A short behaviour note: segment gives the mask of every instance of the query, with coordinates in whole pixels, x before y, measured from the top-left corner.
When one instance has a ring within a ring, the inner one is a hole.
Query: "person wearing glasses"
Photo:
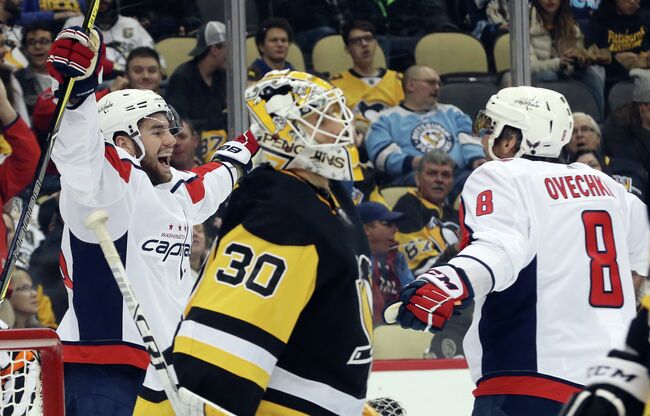
[[[450,155],[456,166],[454,177],[456,183],[461,183],[470,171],[485,161],[485,155],[478,139],[472,136],[472,122],[469,116],[453,105],[439,103],[438,98],[441,87],[440,77],[434,69],[424,66],[414,65],[406,70],[402,82],[402,87],[405,97],[401,103],[381,113],[376,121],[372,123],[365,142],[369,157],[378,171],[384,175],[384,182],[399,186],[415,186],[415,169],[424,154],[432,150],[439,150]]]
[[[575,156],[579,151],[586,150],[600,151],[601,147],[601,131],[596,121],[588,114],[580,112],[574,112],[573,115],[574,124],[571,139],[566,148],[568,156],[571,161],[575,160]]]
[[[18,70],[15,75],[19,82],[23,91],[24,100],[29,113],[32,113],[39,94],[51,86],[51,79],[47,71],[46,63],[49,51],[53,38],[52,33],[46,23],[37,22],[24,29],[24,33],[22,41],[22,47],[25,53],[29,63],[26,67]]]

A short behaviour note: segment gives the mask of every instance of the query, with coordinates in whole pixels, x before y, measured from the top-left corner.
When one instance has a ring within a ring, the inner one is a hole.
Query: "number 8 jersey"
[[[325,194],[291,173],[261,166],[241,181],[231,196],[216,247],[209,256],[205,269],[187,307],[174,342],[174,366],[181,386],[237,415],[307,414],[312,415],[361,415],[372,356],[372,322],[369,280],[368,246],[360,222],[349,197],[338,183],[332,183],[332,195]]]
[[[464,270],[473,289],[476,302],[472,324],[464,341],[464,348],[472,376],[477,385],[474,395],[524,394],[564,402],[585,382],[588,364],[611,349],[622,345],[628,325],[635,313],[635,297],[631,271],[647,275],[649,229],[644,204],[605,174],[578,163],[567,165],[519,159],[488,162],[475,171],[466,182],[462,195],[461,222],[464,249],[449,263]]]

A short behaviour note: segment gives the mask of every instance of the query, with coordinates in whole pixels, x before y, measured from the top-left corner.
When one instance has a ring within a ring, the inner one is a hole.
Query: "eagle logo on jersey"
[[[411,140],[414,147],[418,150],[423,153],[434,150],[439,150],[447,154],[451,149],[453,145],[453,141],[450,132],[445,127],[438,123],[434,122],[425,122],[415,127],[411,134]]]

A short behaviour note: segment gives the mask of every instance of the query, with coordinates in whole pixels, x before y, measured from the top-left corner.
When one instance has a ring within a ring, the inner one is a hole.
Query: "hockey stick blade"
[[[43,179],[47,169],[62,117],[69,100],[74,84],[74,79],[67,78],[61,88],[64,92],[63,97],[59,99],[55,110],[53,119],[50,125],[48,137],[45,142],[45,147],[38,162],[35,176],[27,191],[28,198],[22,209],[21,214],[15,228],[16,230],[8,251],[7,259],[0,275],[0,303],[6,298],[6,292],[18,259],[20,250],[30,222],[33,209],[41,189]],[[82,27],[87,34],[94,24],[97,14],[100,0],[92,0],[88,2],[88,7]]]
[[[384,319],[387,324],[394,324],[397,322],[397,318],[399,311],[399,309],[402,304],[402,302],[395,302],[387,307],[384,311],[383,314]]]

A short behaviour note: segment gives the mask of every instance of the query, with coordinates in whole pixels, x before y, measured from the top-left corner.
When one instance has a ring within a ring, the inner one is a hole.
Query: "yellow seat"
[[[196,37],[169,37],[156,42],[155,49],[164,60],[166,66],[164,71],[167,76],[170,76],[179,65],[191,59],[191,58],[188,54],[193,49],[196,44]]]
[[[315,71],[321,73],[328,73],[331,77],[350,68],[353,66],[353,61],[349,54],[345,51],[345,47],[343,39],[341,35],[331,35],[320,39],[314,46],[312,53],[313,66]],[[376,51],[373,62],[374,66],[380,68],[386,68],[386,60],[382,49],[377,45]]]
[[[418,65],[424,65],[433,68],[439,75],[443,75],[453,73],[488,73],[488,66],[486,53],[481,43],[472,36],[462,33],[453,33],[431,33],[421,38],[418,42],[415,49],[415,60]]]
[[[499,37],[496,41],[494,47],[493,53],[495,64],[495,68],[497,72],[505,71],[510,69],[511,60],[510,57],[510,43],[509,34],[507,33]]]
[[[395,205],[400,198],[410,189],[417,189],[414,187],[410,187],[402,186],[400,187],[389,187],[381,189],[380,192],[384,198],[388,207],[392,210]]]
[[[374,340],[373,347],[373,359],[377,360],[384,359],[420,359],[424,358],[425,353],[430,346],[433,334],[429,332],[417,331],[409,329],[404,329],[397,325],[383,325],[374,328],[373,335]]]
[[[288,50],[287,61],[292,64],[295,69],[299,71],[305,71],[304,58],[302,52],[296,44],[291,43]],[[246,66],[248,67],[259,57],[259,53],[257,49],[255,41],[255,37],[248,37],[246,41]]]

